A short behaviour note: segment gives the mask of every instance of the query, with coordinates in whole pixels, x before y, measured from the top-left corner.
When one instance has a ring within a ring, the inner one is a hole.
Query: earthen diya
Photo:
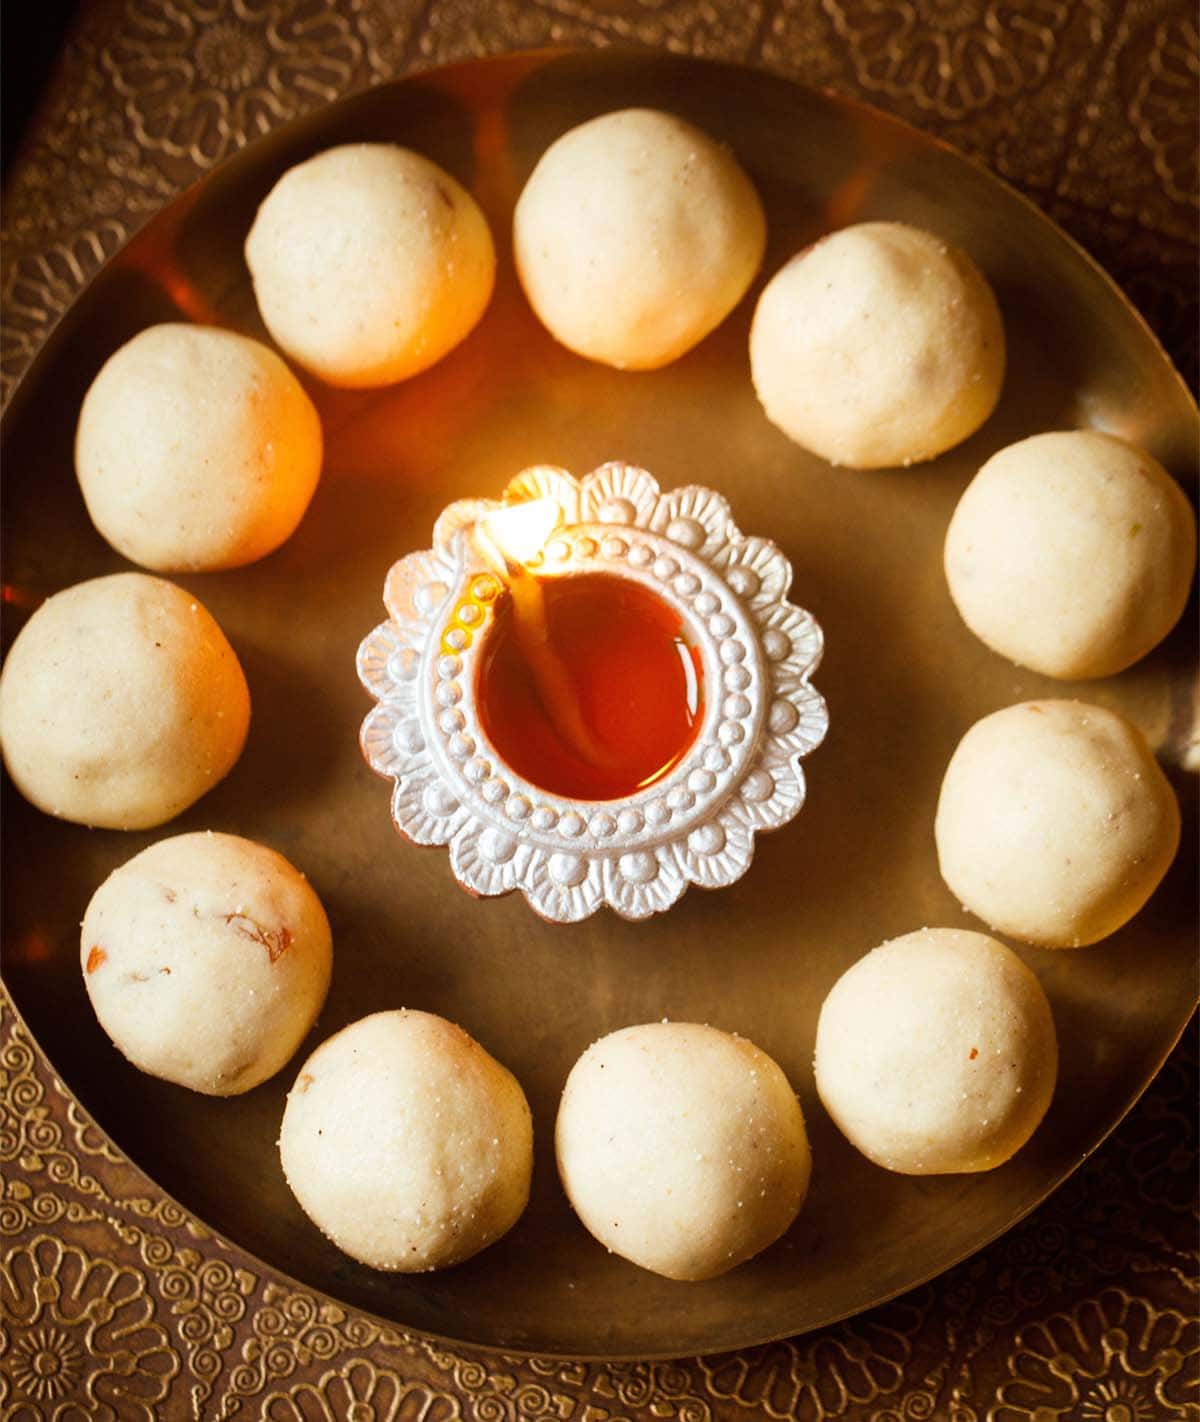
[[[389,616],[365,638],[358,652],[358,675],[377,703],[362,724],[361,747],[371,768],[393,781],[392,818],[398,830],[418,845],[448,845],[455,877],[473,895],[492,896],[519,890],[543,919],[577,922],[606,904],[624,918],[641,919],[672,907],[691,883],[712,889],[733,884],[750,867],[755,832],[777,828],[796,816],[806,798],[802,760],[827,734],[827,706],[809,682],[822,656],[823,634],[810,613],[786,601],[793,570],[771,540],[740,533],[721,494],[693,486],[664,493],[646,470],[612,461],[580,480],[548,465],[527,469],[509,484],[500,501],[464,500],[447,507],[434,528],[432,549],[405,556],[389,570],[383,594]]]

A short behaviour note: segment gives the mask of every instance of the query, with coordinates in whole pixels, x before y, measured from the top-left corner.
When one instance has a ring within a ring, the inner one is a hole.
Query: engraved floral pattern
[[[985,6],[978,0],[938,0],[928,5],[869,0],[853,5],[827,1],[836,30],[848,44],[858,79],[867,90],[909,100],[922,109],[956,119],[1042,82],[1053,62],[1056,34],[1065,25],[1070,8],[1061,0],[999,0]]]
[[[716,1398],[761,1411],[774,1420],[798,1417],[840,1418],[860,1407],[874,1406],[895,1395],[904,1382],[911,1355],[912,1335],[925,1310],[905,1300],[863,1321],[847,1323],[836,1335],[816,1338],[789,1351],[773,1348],[756,1349],[726,1358],[700,1360],[708,1388]],[[915,1298],[927,1305],[928,1300],[918,1293]]]
[[[270,123],[348,89],[440,59],[506,51],[522,43],[637,43],[754,62],[889,108],[964,146],[1026,189],[1119,276],[1195,387],[1197,378],[1194,17],[1179,3],[1088,0],[1071,8],[1071,27],[1038,33],[999,23],[1016,8],[983,0],[932,7],[911,47],[927,58],[951,47],[970,13],[973,50],[1002,73],[1044,74],[1040,88],[981,109],[953,78],[939,100],[939,76],[908,94],[886,53],[870,58],[862,35],[887,35],[916,10],[904,0],[768,0],[764,5],[694,0],[564,0],[516,1],[282,0],[273,7],[294,37],[300,23],[330,23],[335,64],[314,55],[315,91],[297,66],[279,68],[280,90],[264,101],[274,51],[261,4],[119,3],[85,5],[5,195],[3,399],[63,310],[122,237],[213,161],[254,135],[239,122]],[[743,1382],[744,1402],[712,1391],[732,1387],[724,1362],[612,1365],[473,1356],[388,1331],[347,1310],[328,1318],[334,1352],[324,1359],[304,1341],[329,1305],[264,1279],[257,1261],[223,1246],[133,1169],[72,1103],[14,1015],[0,986],[0,1235],[11,1259],[44,1231],[143,1272],[180,1371],[158,1412],[163,1418],[257,1419],[268,1394],[285,1396],[294,1416],[325,1418],[353,1395],[356,1404],[407,1395],[406,1408],[422,1406],[417,1382],[463,1418],[603,1422],[636,1417],[695,1422],[767,1416],[760,1383]],[[1047,1318],[1074,1319],[1083,1338],[1097,1336],[1092,1299],[1117,1279],[1136,1317],[1195,1316],[1194,1032],[1155,1090],[1073,1181],[1010,1236],[937,1282],[935,1307],[895,1326],[907,1348],[902,1391],[844,1411],[855,1422],[977,1422],[995,1402],[998,1389],[1035,1368],[1020,1350],[1045,1348]],[[75,1331],[64,1325],[12,1321],[0,1313],[0,1415],[17,1419],[90,1416]],[[1066,1383],[1044,1369],[1061,1422],[1143,1422],[1198,1413],[1168,1387],[1157,1400],[1152,1377],[1128,1372],[1119,1347],[1107,1355],[1107,1376]],[[750,1379],[801,1375],[816,1349],[859,1325],[842,1325],[755,1351]],[[191,1272],[191,1250],[236,1272],[218,1288],[210,1273],[192,1312],[172,1313],[164,1297],[169,1269]],[[235,27],[244,36],[194,69],[180,15]],[[218,1374],[196,1373],[183,1329],[199,1313],[213,1346],[194,1355]],[[161,110],[160,72],[183,59],[173,122]],[[227,1326],[207,1316],[236,1291],[242,1312]],[[168,1247],[148,1245],[115,1229],[131,1220]],[[1008,1416],[1027,1422],[1031,1398],[1007,1398]],[[1014,1261],[1023,1267],[1021,1309],[1009,1297]],[[1149,1338],[1173,1367],[1169,1328]],[[332,1382],[369,1353],[370,1373],[346,1372],[346,1392]],[[996,66],[985,40],[1017,55]],[[1194,1353],[1172,1380],[1196,1376]],[[794,1415],[815,1418],[811,1391]],[[41,1376],[42,1399],[18,1384]]]
[[[23,371],[47,334],[86,281],[119,246],[127,233],[121,223],[110,221],[70,243],[55,244],[16,260],[7,269],[0,298],[5,314],[3,343],[0,347],[0,372],[7,386]]]
[[[1172,198],[1193,207],[1200,206],[1200,166],[1194,126],[1180,120],[1200,81],[1200,35],[1194,15],[1179,14],[1164,19],[1155,26],[1151,49],[1136,86],[1130,110],[1139,137],[1153,158],[1154,169]]]
[[[297,1384],[286,1394],[275,1391],[264,1396],[262,1416],[269,1422],[447,1422],[462,1415],[454,1400],[416,1383],[402,1382],[395,1374],[379,1372],[369,1361],[361,1360],[324,1374],[316,1381]]]
[[[1195,1364],[1200,1351],[1200,1320],[1159,1308],[1114,1286],[1069,1315],[1057,1313],[1020,1332],[1012,1361],[1012,1376],[999,1387],[997,1405],[988,1412],[988,1422],[1058,1422],[1073,1414],[1106,1422],[1133,1422],[1133,1418],[1194,1415],[1200,1403],[1200,1375]]]
[[[8,1255],[0,1269],[0,1315],[23,1333],[4,1361],[12,1381],[14,1401],[25,1401],[30,1417],[48,1416],[57,1411],[57,1399],[68,1394],[87,1401],[89,1416],[97,1422],[153,1421],[180,1362],[155,1314],[144,1273],[90,1257],[83,1251],[41,1234]]]
[[[684,51],[700,56],[742,58],[746,56],[766,9],[758,0],[739,0],[738,4],[714,5],[701,0],[492,0],[485,6],[474,0],[434,0],[418,43],[423,60],[446,62],[525,48],[567,43],[622,43]]]
[[[502,504],[474,499],[453,505],[437,520],[433,549],[404,557],[388,574],[383,598],[392,616],[365,639],[357,657],[361,681],[378,703],[363,724],[361,742],[371,768],[394,783],[392,814],[398,830],[419,845],[448,845],[454,874],[465,888],[483,897],[521,890],[535,911],[552,922],[576,922],[606,905],[625,918],[639,919],[670,908],[691,884],[717,889],[735,882],[750,867],[755,833],[784,825],[798,813],[806,795],[801,759],[819,745],[829,724],[825,704],[808,680],[823,655],[822,633],[810,614],[785,601],[792,570],[770,541],[740,534],[722,497],[709,489],[690,487],[663,494],[646,470],[611,462],[579,481],[560,469],[536,466],[511,481],[503,503],[553,498],[564,518],[539,557],[553,577],[594,570],[643,580],[686,614],[705,663],[706,711],[695,745],[661,780],[615,803],[566,801],[521,779],[488,745],[474,701],[473,659],[481,655],[487,614],[466,589],[497,588],[468,533],[477,520]]]
[[[13,1034],[0,1041],[0,1162],[6,1173],[16,1168],[33,1180],[69,1187],[72,1196],[82,1196],[89,1205],[104,1198],[103,1186],[66,1145],[61,1127],[53,1118],[45,1102],[45,1088],[33,1070],[36,1058],[32,1043],[22,1035]],[[34,1190],[25,1180],[11,1184],[0,1202],[0,1229],[13,1234],[29,1215],[47,1222],[68,1205],[57,1205],[54,1193]],[[70,1206],[81,1211],[87,1208],[81,1201],[71,1199]],[[8,1010],[1,995],[0,1008]]]
[[[16,1390],[36,1403],[52,1402],[78,1389],[87,1368],[87,1359],[83,1348],[60,1328],[42,1326],[31,1329],[18,1339],[12,1349],[8,1365]]]
[[[229,152],[317,102],[328,101],[347,88],[361,55],[361,45],[346,19],[333,6],[283,8],[257,0],[215,0],[187,5],[153,0],[128,0],[126,21],[103,54],[103,63],[124,103],[138,143],[176,158],[187,158],[199,168],[209,168]]]
[[[408,1348],[406,1336],[394,1329],[302,1292],[269,1281],[263,1289],[249,1335],[242,1344],[240,1360],[229,1374],[229,1400],[259,1395],[270,1382],[292,1377],[297,1371],[328,1362],[347,1350],[360,1351],[377,1347]]]

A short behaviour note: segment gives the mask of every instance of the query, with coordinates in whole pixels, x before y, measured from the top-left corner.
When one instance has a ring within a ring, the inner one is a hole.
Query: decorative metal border
[[[754,833],[783,825],[800,810],[806,794],[801,759],[822,742],[828,727],[827,706],[808,681],[822,657],[823,636],[811,614],[785,601],[793,573],[783,553],[767,539],[741,534],[720,494],[694,485],[665,494],[646,470],[612,461],[579,481],[563,470],[543,465],[523,471],[505,490],[502,501],[466,500],[447,507],[435,526],[432,549],[408,555],[391,567],[383,595],[390,617],[367,636],[357,652],[358,676],[378,704],[364,720],[360,743],[370,767],[393,781],[392,818],[399,832],[420,845],[449,845],[453,871],[465,889],[483,897],[521,890],[535,911],[550,922],[578,922],[606,904],[623,917],[638,920],[671,907],[691,883],[714,889],[734,883],[752,862]],[[538,577],[555,578],[600,572],[642,583],[678,609],[704,662],[705,709],[701,729],[685,756],[661,780],[619,801],[575,801],[546,791],[515,774],[487,739],[475,701],[478,664],[500,586],[467,534],[473,523],[499,507],[543,496],[557,500],[565,518],[536,562]]]

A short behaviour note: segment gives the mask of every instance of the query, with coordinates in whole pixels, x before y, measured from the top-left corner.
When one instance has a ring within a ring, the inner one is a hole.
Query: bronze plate
[[[1050,994],[1063,1049],[1059,1089],[1044,1126],[1009,1165],[978,1177],[907,1179],[869,1165],[834,1130],[814,1095],[811,1058],[816,1011],[836,976],[877,942],[925,924],[970,924],[937,875],[931,827],[941,773],[958,738],[979,715],[1030,696],[1079,695],[1131,713],[1172,766],[1193,723],[1186,630],[1123,676],[1078,687],[1050,682],[991,655],[960,623],[946,593],[939,554],[948,517],[968,478],[993,450],[1032,432],[1089,423],[1141,441],[1194,490],[1197,411],[1160,348],[1109,280],[1035,208],[954,152],[877,113],[754,71],[687,60],[602,53],[489,59],[373,89],[268,136],[172,203],[98,275],[57,328],[15,396],[5,429],[5,531],[11,631],[42,595],[125,566],[90,526],[72,474],[72,434],[81,398],[104,357],[149,322],[207,319],[262,336],[240,248],[257,204],[286,167],[335,142],[392,139],[428,154],[475,190],[500,245],[499,288],[479,329],[432,372],[382,392],[340,393],[313,386],[329,445],[322,483],[298,534],[275,556],[237,573],[180,578],[216,615],[243,659],[255,704],[246,754],[225,782],[163,832],[121,835],[52,821],[5,789],[5,971],[15,1001],[52,1062],[115,1142],[193,1213],[276,1268],[348,1304],[433,1335],[517,1351],[645,1358],[729,1349],[805,1330],[865,1308],[945,1269],[1011,1225],[1059,1183],[1120,1119],[1160,1065],[1195,1004],[1195,782],[1171,769],[1185,809],[1185,844],[1162,889],[1126,931],[1082,952],[1022,951]],[[427,545],[439,509],[461,496],[494,495],[525,464],[554,461],[579,474],[614,456],[646,465],[666,486],[702,481],[725,492],[742,529],[775,538],[795,565],[794,599],[819,617],[829,649],[815,681],[832,709],[830,738],[808,762],[809,803],[791,827],[760,839],[756,864],[737,886],[713,895],[694,889],[667,915],[638,926],[604,913],[573,929],[540,923],[520,898],[477,902],[455,887],[446,853],[408,846],[390,827],[387,787],[361,761],[356,734],[370,703],[354,679],[355,647],[380,616],[383,578],[394,558]],[[243,1098],[209,1100],[138,1074],[115,1052],[92,1017],[78,972],[78,920],[104,875],[161,834],[206,827],[234,831],[273,844],[311,876],[335,925],[335,970],[330,999],[305,1050],[366,1012],[408,1004],[458,1020],[520,1077],[535,1111],[537,1162],[531,1206],[510,1236],[462,1267],[414,1278],[373,1273],[341,1255],[305,1219],[283,1182],[274,1148],[285,1093],[300,1062]],[[811,1196],[797,1223],[780,1244],[724,1278],[697,1286],[668,1282],[607,1254],[575,1221],[556,1182],[551,1134],[559,1089],[575,1057],[602,1032],[661,1017],[709,1022],[747,1035],[780,1061],[802,1098],[816,1156]],[[977,436],[927,467],[876,474],[832,470],[787,441],[761,414],[748,379],[747,330],[760,285],[791,253],[834,225],[883,216],[923,224],[968,247],[994,284],[1008,325],[1011,367],[1000,408]],[[515,281],[507,237],[514,199],[542,149],[565,129],[597,113],[639,103],[684,114],[731,145],[760,188],[771,224],[764,274],[731,318],[695,351],[660,373],[622,374],[568,354],[534,320]]]

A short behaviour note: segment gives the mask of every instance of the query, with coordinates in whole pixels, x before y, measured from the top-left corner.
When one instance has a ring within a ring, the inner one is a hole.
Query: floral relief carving
[[[274,1391],[263,1397],[261,1416],[268,1422],[450,1422],[462,1415],[456,1398],[433,1391],[418,1383],[405,1381],[394,1372],[380,1370],[367,1360],[359,1360],[327,1372],[315,1381],[297,1384],[287,1394]]]
[[[87,1370],[87,1356],[82,1347],[69,1334],[55,1327],[37,1327],[30,1330],[16,1341],[9,1355],[8,1368],[16,1391],[25,1395],[33,1404],[54,1403],[68,1394],[77,1391]]]
[[[75,175],[71,157],[56,153],[43,145],[29,158],[28,181],[19,206],[8,213],[8,227],[13,236],[38,245],[54,240],[63,232],[75,233],[97,221],[114,218],[124,210],[136,207],[136,199],[118,176],[97,172],[87,185],[79,185],[73,180]],[[169,198],[173,189],[164,182],[145,202],[143,211],[154,211]]]
[[[452,1352],[433,1340],[413,1339],[416,1345],[452,1388],[454,1394],[470,1397],[474,1403],[474,1413],[485,1422],[506,1422],[516,1418],[515,1399],[522,1359],[510,1357],[503,1358],[504,1368],[486,1364],[477,1358]],[[539,1370],[544,1380],[554,1376],[543,1368]],[[541,1387],[539,1391],[549,1397],[546,1387]],[[578,1383],[583,1384],[585,1376],[581,1376]]]
[[[53,1083],[67,1103],[67,1119],[75,1147],[84,1154],[98,1156],[113,1164],[124,1164],[127,1158],[105,1135],[72,1097],[64,1083],[56,1077]]]
[[[411,1354],[415,1347],[405,1334],[368,1317],[354,1313],[308,1293],[268,1281],[263,1290],[251,1321],[251,1333],[241,1346],[239,1363],[230,1370],[226,1407],[237,1398],[258,1395],[269,1384],[316,1364],[327,1363],[343,1354],[360,1352],[377,1347],[399,1349]]]
[[[1108,1287],[1097,1298],[1084,1300],[1070,1313],[1057,1313],[1020,1331],[1009,1364],[1009,1376],[999,1386],[996,1405],[987,1412],[987,1422],[1061,1422],[1077,1416],[1093,1422],[1117,1422],[1123,1406],[1125,1422],[1195,1415],[1200,1402],[1200,1319],[1156,1308],[1147,1299],[1134,1296],[1121,1288]]]
[[[123,1212],[138,1219],[152,1221],[167,1229],[183,1229],[193,1238],[199,1240],[209,1240],[213,1238],[211,1232],[184,1209],[168,1198],[157,1199],[144,1196],[130,1196],[121,1198],[120,1205]]]
[[[609,1410],[614,1402],[632,1417],[651,1415],[663,1418],[665,1422],[711,1422],[719,1416],[713,1396],[705,1396],[704,1378],[694,1362],[612,1364],[599,1366],[592,1381],[592,1395]]]
[[[226,1364],[226,1353],[234,1344],[235,1330],[245,1316],[258,1283],[257,1275],[223,1258],[209,1258],[169,1237],[151,1234],[135,1226],[115,1223],[116,1233],[124,1243],[136,1249],[142,1262],[146,1265],[169,1318],[174,1322],[173,1333],[186,1360],[192,1383],[191,1392],[197,1413],[210,1395]]]
[[[681,53],[727,59],[747,59],[768,9],[760,0],[714,5],[701,0],[495,0],[484,6],[473,0],[434,0],[417,35],[417,49],[423,59],[441,63],[551,44],[633,44]]]
[[[1086,206],[1105,220],[1117,219],[1131,227],[1135,240],[1151,234],[1187,244],[1189,269],[1195,271],[1196,212],[1200,202],[1200,167],[1195,144],[1195,96],[1200,78],[1200,44],[1194,15],[1181,5],[1124,5],[1105,49],[1090,101],[1080,118],[1065,165],[1056,185],[1058,195]],[[1114,262],[1102,246],[1096,253],[1123,275],[1120,248]],[[1194,294],[1193,280],[1182,289]]]
[[[124,225],[114,220],[105,222],[69,242],[56,243],[36,251],[25,252],[13,260],[7,269],[0,299],[4,312],[3,340],[0,344],[0,374],[4,381],[4,399],[9,395],[8,387],[31,360],[47,334],[85,282],[121,244],[128,232]]]
[[[1130,105],[1130,115],[1139,137],[1152,156],[1154,168],[1170,196],[1178,202],[1200,207],[1200,168],[1194,124],[1187,122],[1189,99],[1200,84],[1200,35],[1194,15],[1182,13],[1171,16],[1155,24],[1148,59],[1142,67]]]
[[[919,108],[949,118],[959,118],[1043,83],[1052,66],[1057,35],[1069,19],[1070,7],[1062,0],[939,0],[926,6],[882,0],[825,0],[825,7],[837,31],[848,46],[858,81],[869,91],[911,101]]]
[[[498,1360],[456,1354],[430,1340],[413,1339],[424,1355],[446,1377],[455,1394],[471,1400],[465,1416],[485,1422],[522,1422],[543,1418],[571,1422],[626,1422],[639,1417],[652,1417],[664,1422],[712,1422],[723,1415],[695,1360],[668,1362],[592,1363],[507,1355]]]
[[[826,1330],[807,1339],[799,1339],[722,1358],[698,1360],[708,1389],[717,1398],[761,1411],[775,1420],[802,1416],[828,1420],[851,1415],[856,1408],[876,1405],[896,1393],[904,1384],[913,1345],[929,1303],[928,1293],[919,1293],[873,1316],[849,1322],[836,1332]]]
[[[442,1422],[442,1418],[608,1422],[637,1417],[693,1422],[762,1417],[842,1417],[859,1422],[1146,1422],[1196,1416],[1194,1055],[1174,1063],[1111,1143],[1025,1227],[937,1283],[937,1306],[911,1322],[888,1311],[740,1356],[670,1364],[598,1364],[512,1358],[475,1360],[271,1281],[135,1173],[52,1077],[0,992],[0,1232],[8,1252],[0,1266],[0,1416],[26,1422],[121,1418],[281,1418],[289,1422]],[[1195,18],[1171,3],[936,0],[920,9],[908,0],[769,0],[757,5],[681,0],[433,0],[161,0],[83,6],[62,67],[7,189],[1,398],[6,396],[70,301],[131,230],[187,182],[267,128],[365,82],[398,76],[420,63],[550,43],[637,43],[726,58],[760,58],[803,81],[876,101],[951,139],[1019,181],[1116,271],[1194,382],[1196,371],[1194,97],[1198,62]],[[896,1340],[869,1331],[882,1318]]]
[[[371,82],[380,82],[401,77],[407,67],[413,38],[415,6],[390,4],[387,0],[348,0],[347,8],[360,38],[363,58],[368,68]]]
[[[681,51],[697,55],[718,55],[724,58],[740,57],[751,43],[762,18],[764,6],[756,2],[718,8],[699,0],[614,0],[539,0],[540,5],[556,14],[599,29],[617,39]]]
[[[93,223],[137,211],[152,212],[177,191],[177,185],[160,173],[135,141],[112,94],[99,58],[99,44],[82,24],[68,34],[60,60],[73,77],[71,85],[51,85],[45,95],[39,119],[27,132],[20,162],[21,182],[11,185],[5,215],[6,234],[22,238],[32,246],[78,236]]]
[[[92,1256],[41,1234],[8,1252],[0,1268],[0,1313],[16,1336],[6,1339],[0,1366],[8,1375],[13,1405],[23,1404],[30,1420],[63,1415],[55,1405],[61,1395],[86,1403],[86,1415],[96,1422],[153,1422],[181,1363],[163,1327],[156,1320],[145,1273]]]
[[[361,41],[353,34],[346,18],[333,6],[280,7],[257,0],[219,0],[183,5],[157,0],[128,0],[124,22],[102,54],[102,62],[121,97],[138,143],[205,169],[282,121],[347,90],[361,58]]]
[[[81,1168],[81,1162],[64,1143],[64,1131],[47,1102],[45,1085],[34,1069],[36,1058],[33,1043],[13,1021],[14,1030],[0,1044],[0,1163],[17,1167],[29,1177],[44,1177],[45,1185],[64,1186],[92,1201],[111,1199],[99,1181]],[[81,1217],[92,1212],[79,1202],[62,1200],[57,1191],[39,1190],[25,1180],[11,1182],[0,1205],[0,1228],[5,1233],[15,1233],[27,1215],[47,1223],[74,1208]],[[13,1012],[0,992],[0,1024],[6,1025]]]
[[[0,1201],[0,1235],[13,1236],[57,1224],[64,1220],[78,1224],[101,1219],[100,1213],[76,1200],[66,1200],[53,1190],[34,1190],[25,1180],[13,1179],[5,1182],[4,1196]]]
[[[480,6],[473,0],[434,0],[417,40],[417,47],[422,63],[447,63],[504,52],[516,48],[534,48],[554,44],[584,41],[588,38],[585,27],[561,23],[552,14],[518,0],[495,0],[487,6]]]
[[[1130,1173],[1137,1182],[1139,1197],[1147,1206],[1166,1209],[1188,1226],[1194,1222],[1196,1203],[1191,1184],[1196,1180],[1199,1146],[1196,1114],[1188,1108],[1189,1077],[1182,1051],[1173,1055],[1146,1094],[1138,1116],[1138,1131],[1128,1130],[1119,1138]],[[1196,1033],[1188,1032],[1183,1049],[1191,1049],[1193,1071],[1195,1067]]]
[[[803,0],[778,0],[760,41],[762,57],[771,67],[813,87],[824,87],[853,99],[866,98],[953,145],[1015,182],[1044,206],[1087,102],[1104,36],[1114,18],[1106,0],[1061,6],[1061,23],[1044,24],[1032,6],[1018,18],[1016,0],[949,0],[937,4],[885,3],[868,6],[847,0],[828,0],[818,8]],[[1018,90],[995,97],[1018,74]],[[980,61],[955,52],[979,47]],[[917,33],[906,38],[908,25],[915,25]],[[924,77],[912,83],[917,65]]]
[[[80,1170],[87,1156],[137,1179],[125,1157],[107,1140],[58,1079],[38,1073],[36,1051],[1,996],[0,1015],[7,1035],[0,1050],[0,1160],[21,1173],[6,1173],[0,1205],[0,1233],[17,1242],[8,1260],[8,1293],[0,1282],[0,1318],[16,1324],[7,1382],[16,1389],[27,1372],[27,1396],[40,1405],[58,1396],[88,1397],[93,1369],[78,1370],[72,1363],[80,1329],[65,1328],[73,1315],[44,1317],[20,1306],[25,1294],[44,1301],[74,1292],[87,1298],[106,1290],[110,1302],[124,1300],[123,1320],[129,1324],[133,1297],[146,1299],[144,1307],[173,1323],[171,1332],[155,1323],[155,1337],[169,1346],[173,1364],[156,1357],[146,1368],[152,1376],[173,1376],[186,1358],[193,1379],[192,1392],[197,1409],[209,1395],[257,1277],[222,1258],[209,1259],[166,1235],[150,1232],[122,1217],[130,1215],[191,1236],[213,1239],[173,1201],[140,1196]],[[96,1225],[108,1228],[136,1254],[142,1267],[128,1276],[141,1281],[131,1294],[127,1272],[119,1271],[108,1284],[94,1282],[108,1265],[89,1264],[84,1284],[78,1281],[79,1261],[92,1256],[61,1243],[65,1226],[88,1226],[91,1239]],[[135,1398],[121,1400],[115,1416],[139,1416],[145,1380]],[[43,1282],[20,1288],[31,1268],[39,1272]],[[101,1300],[88,1317],[102,1317],[108,1306]],[[40,1232],[54,1226],[56,1242]],[[60,1349],[53,1341],[61,1335],[67,1340]],[[47,1250],[62,1250],[56,1260]]]

